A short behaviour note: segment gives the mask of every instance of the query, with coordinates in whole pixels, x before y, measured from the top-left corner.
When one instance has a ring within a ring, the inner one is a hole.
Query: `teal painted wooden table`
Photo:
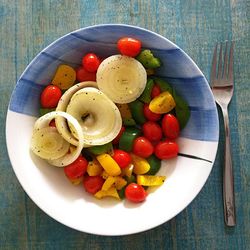
[[[1,92],[0,105],[0,144],[0,249],[182,249],[250,249],[250,150],[249,103],[250,95],[249,84],[250,18],[250,0],[206,0],[202,1],[196,0],[140,0],[120,1],[108,0],[104,1],[50,0],[39,1],[25,0],[8,1],[0,0],[0,88]],[[234,229],[224,227],[222,197],[222,184],[223,144],[224,133],[221,126],[221,139],[215,164],[209,179],[200,193],[192,203],[181,213],[170,221],[154,229],[134,235],[118,237],[106,237],[91,235],[75,231],[55,221],[39,209],[26,195],[17,180],[12,169],[7,153],[5,138],[5,121],[7,108],[10,96],[17,79],[30,61],[38,52],[57,38],[75,29],[99,23],[123,23],[141,26],[156,32],[170,39],[187,52],[195,61],[208,79],[210,70],[212,52],[215,42],[231,39],[236,40],[235,55],[235,93],[230,108],[230,121],[233,159],[235,178],[235,189],[237,209],[237,225]]]

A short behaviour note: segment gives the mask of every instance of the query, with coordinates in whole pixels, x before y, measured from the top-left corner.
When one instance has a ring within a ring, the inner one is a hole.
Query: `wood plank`
[[[210,1],[188,0],[140,0],[120,1],[108,0],[104,1],[98,0],[86,1],[49,0],[39,1],[26,0],[6,1],[0,0],[0,88],[1,92],[0,105],[0,141],[5,142],[5,116],[10,95],[18,78],[27,65],[38,52],[53,41],[63,35],[78,28],[101,23],[124,23],[141,26],[157,32],[173,41],[189,54],[209,79],[212,52],[215,42],[233,38],[236,42],[235,55],[235,93],[230,108],[230,120],[233,149],[233,158],[235,173],[235,185],[237,208],[237,227],[233,229],[225,228],[223,218],[221,180],[222,182],[223,140],[219,143],[219,149],[214,168],[206,184],[195,200],[180,214],[170,221],[154,229],[135,235],[116,237],[105,237],[86,234],[68,228],[49,217],[34,204],[23,191],[12,170],[7,154],[7,150],[4,142],[0,147],[0,184],[0,249],[176,249],[249,249],[250,243],[250,188],[249,107],[250,94],[249,87],[249,56],[250,40],[249,23],[250,3],[246,0],[220,0]],[[223,138],[222,125],[220,131]]]
[[[5,141],[5,122],[6,112],[11,92],[16,82],[17,70],[17,64],[16,55],[17,45],[15,37],[16,31],[16,9],[14,4],[9,5],[1,3],[0,6],[0,38],[0,84],[1,97],[0,100],[0,119],[1,123],[0,136],[1,145],[0,146],[0,167],[1,171],[0,180],[1,185],[0,186],[0,249],[11,249],[15,248],[26,249],[28,244],[27,239],[26,213],[25,210],[25,195],[12,170],[8,157]]]

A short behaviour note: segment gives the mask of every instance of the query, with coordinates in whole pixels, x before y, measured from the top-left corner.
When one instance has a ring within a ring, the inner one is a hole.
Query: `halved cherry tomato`
[[[161,91],[160,87],[156,84],[154,84],[154,85],[151,92],[151,97],[152,99],[157,96],[161,93]]]
[[[165,136],[171,139],[175,139],[179,136],[180,130],[180,128],[179,123],[177,119],[174,115],[170,114],[165,114],[162,120],[162,129]]]
[[[147,193],[143,187],[142,186],[135,183],[130,183],[125,189],[125,197],[130,201],[137,203],[144,201],[146,199]]]
[[[88,72],[85,68],[81,67],[79,67],[76,71],[76,78],[78,82],[89,81],[96,81],[96,73],[94,72]]]
[[[162,137],[162,130],[159,124],[155,122],[151,121],[147,121],[147,122],[143,124],[142,128],[143,134],[148,140],[153,141],[160,141]]]
[[[85,69],[89,72],[96,72],[101,62],[101,61],[97,55],[93,53],[89,53],[85,55],[82,59],[82,64],[84,68]]]
[[[74,162],[70,164],[65,167],[64,168],[64,172],[66,176],[70,179],[76,179],[84,175],[87,170],[88,162],[81,154]]]
[[[114,149],[113,156],[112,154],[113,159],[117,162],[120,167],[121,168],[125,168],[130,164],[132,160],[130,154],[129,155],[126,151],[118,149]]]
[[[115,139],[113,139],[112,143],[116,145],[117,144],[118,144],[120,139],[122,135],[125,130],[125,128],[126,127],[122,126],[119,133],[118,134]]]
[[[83,181],[83,185],[85,189],[88,193],[94,194],[100,190],[101,190],[103,184],[105,180],[100,176],[88,176],[84,177]]]
[[[143,112],[146,119],[150,121],[157,121],[161,119],[161,114],[157,114],[152,112],[149,108],[149,104],[144,104],[143,108]]]
[[[178,154],[179,149],[177,143],[173,141],[167,140],[160,142],[155,146],[155,150],[154,152],[156,156],[160,159],[165,160],[163,159],[168,159],[176,157]]]
[[[133,145],[133,153],[141,157],[146,158],[150,156],[153,153],[154,149],[154,148],[151,142],[145,137],[142,136],[135,139]]]
[[[137,56],[140,52],[141,48],[141,41],[138,40],[133,38],[127,37],[125,37],[118,40],[117,45],[118,49],[122,55],[124,55],[128,56],[133,57]]]
[[[40,98],[41,106],[44,108],[55,108],[57,105],[62,95],[61,89],[58,87],[54,85],[48,85],[42,92]]]

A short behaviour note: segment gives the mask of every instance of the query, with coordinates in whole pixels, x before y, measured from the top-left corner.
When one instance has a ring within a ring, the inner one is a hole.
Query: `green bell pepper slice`
[[[130,128],[126,128],[121,137],[119,141],[119,149],[124,150],[128,152],[131,152],[133,147],[133,143],[136,138],[140,135],[141,131],[139,129],[132,127],[128,127]]]
[[[139,96],[139,100],[143,102],[143,103],[147,103],[148,104],[151,100],[151,94],[154,84],[154,83],[153,79],[148,79],[144,90],[140,97]]]
[[[55,108],[40,108],[39,111],[40,116],[42,116],[50,112],[55,111]]]
[[[161,166],[161,160],[156,157],[155,155],[151,155],[151,156],[147,158],[147,160],[150,166],[150,170],[145,174],[147,175],[155,175],[159,170]]]
[[[127,177],[127,175],[125,178],[127,182],[127,185],[125,187],[129,184],[132,183],[136,183],[136,178],[132,173],[131,177]]]
[[[177,94],[175,90],[173,92],[173,97],[176,103],[175,112],[175,113],[180,125],[180,128],[183,129],[186,125],[190,117],[190,111],[189,107],[187,103],[182,97]]]
[[[96,155],[98,155],[106,153],[112,150],[113,147],[111,142],[109,142],[109,143],[101,145],[93,146],[88,148],[88,151],[93,154]]]
[[[132,118],[123,118],[122,121],[123,121],[123,125],[126,126],[135,126],[136,124],[135,120]]]
[[[154,83],[160,87],[162,93],[163,92],[167,91],[172,95],[173,93],[173,89],[169,83],[162,79],[157,77],[153,77]]]
[[[154,56],[152,52],[148,49],[144,49],[146,50],[142,50],[138,56],[135,58],[140,62],[141,62],[144,67],[148,69],[151,68],[153,69],[156,68],[160,67],[161,65],[160,59]]]
[[[144,104],[138,100],[136,100],[130,103],[129,104],[130,109],[132,114],[133,119],[139,124],[142,124],[146,122],[146,119],[143,112],[143,108]]]
[[[123,189],[118,190],[118,194],[120,198],[120,199],[124,199],[125,197],[125,192],[126,186],[122,188]]]

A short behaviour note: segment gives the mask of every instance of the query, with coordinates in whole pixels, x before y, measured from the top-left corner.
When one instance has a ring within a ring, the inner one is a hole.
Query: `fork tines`
[[[211,72],[210,79],[212,84],[217,84],[215,83],[223,79],[223,83],[227,85],[233,83],[233,57],[234,45],[234,41],[231,42],[231,46],[227,40],[225,43],[217,43],[215,47],[213,56]],[[218,65],[217,62],[217,52],[219,46],[219,52]],[[224,51],[224,59],[223,56],[223,49]]]

